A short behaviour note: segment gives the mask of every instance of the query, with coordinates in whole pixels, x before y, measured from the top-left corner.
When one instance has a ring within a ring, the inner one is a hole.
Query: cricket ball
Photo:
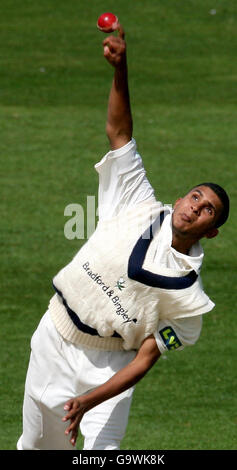
[[[100,30],[106,33],[110,33],[114,31],[118,28],[118,18],[112,13],[111,13],[107,12],[109,13],[104,13],[99,17],[97,22],[97,26],[99,29]]]

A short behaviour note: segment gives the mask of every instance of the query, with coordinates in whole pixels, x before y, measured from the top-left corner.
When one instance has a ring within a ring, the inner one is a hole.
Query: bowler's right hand
[[[125,38],[125,34],[123,29],[121,25],[119,23],[118,28],[118,36],[116,36],[112,35],[107,37],[103,42],[104,52],[104,56],[111,65],[116,68],[119,67],[125,63],[126,63],[126,43],[124,39]]]

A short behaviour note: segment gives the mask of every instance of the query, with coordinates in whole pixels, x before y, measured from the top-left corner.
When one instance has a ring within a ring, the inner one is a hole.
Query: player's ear
[[[217,228],[213,228],[209,230],[205,235],[206,238],[210,239],[216,237],[218,235],[219,231]]]
[[[173,209],[177,208],[176,207],[183,198],[182,199],[181,197],[177,199],[174,204]]]

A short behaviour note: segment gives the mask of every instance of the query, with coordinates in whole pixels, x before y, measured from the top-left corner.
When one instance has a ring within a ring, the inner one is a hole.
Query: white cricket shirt
[[[124,146],[114,151],[109,151],[95,167],[99,175],[98,206],[99,220],[108,220],[123,211],[142,202],[150,200],[155,200],[154,190],[147,178],[141,157],[137,151],[136,143],[134,138]],[[158,239],[157,248],[154,261],[166,268],[177,268],[182,269],[186,272],[190,270],[194,270],[199,273],[202,263],[204,254],[200,243],[195,244],[191,249],[189,255],[186,255],[176,251],[171,245],[172,241],[171,215],[168,215],[163,222]],[[181,350],[187,345],[193,345],[198,339],[200,335],[202,326],[202,315],[169,321],[160,320],[155,336],[158,347],[161,353],[171,349]],[[215,305],[210,301],[212,307]]]

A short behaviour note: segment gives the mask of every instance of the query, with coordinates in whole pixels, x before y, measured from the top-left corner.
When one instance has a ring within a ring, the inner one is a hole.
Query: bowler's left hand
[[[83,397],[78,397],[70,399],[66,402],[64,406],[64,410],[68,412],[67,413],[62,419],[63,422],[70,420],[70,425],[66,428],[65,433],[67,435],[71,434],[70,442],[74,447],[76,444],[77,437],[78,435],[78,431],[79,425],[83,416],[86,411],[85,405],[83,403]]]

